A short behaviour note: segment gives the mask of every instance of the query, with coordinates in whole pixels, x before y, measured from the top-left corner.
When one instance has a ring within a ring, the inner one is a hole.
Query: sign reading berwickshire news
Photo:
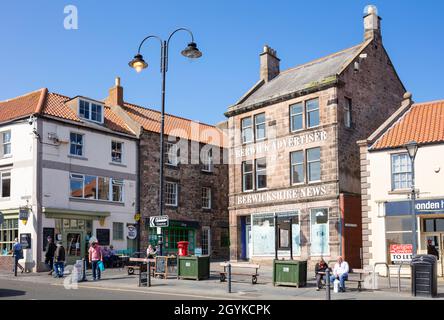
[[[236,205],[246,205],[276,202],[294,200],[305,198],[309,198],[319,196],[323,196],[328,194],[328,189],[326,185],[322,185],[318,186],[312,186],[297,188],[288,189],[282,190],[268,191],[237,196],[236,195],[235,202]]]
[[[283,149],[301,146],[306,144],[324,141],[327,140],[327,132],[323,130],[321,131],[315,131],[291,136],[280,139],[273,139],[265,142],[253,144],[245,147],[237,148],[234,151],[236,158],[258,154],[266,153],[271,152],[276,152]]]

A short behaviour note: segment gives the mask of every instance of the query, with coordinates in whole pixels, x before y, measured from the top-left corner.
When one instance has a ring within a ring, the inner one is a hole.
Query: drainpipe
[[[140,194],[140,188],[141,190],[140,183],[141,170],[140,163],[140,153],[141,155],[140,148],[140,138],[140,134],[136,142],[136,168],[137,172],[136,177],[136,193],[135,210],[136,214],[140,214],[140,218],[136,225],[137,229],[137,240],[136,242],[137,252],[140,252],[141,242],[141,226],[142,216],[140,210],[141,206],[140,201],[141,203]]]
[[[36,227],[35,225],[36,234],[35,245],[33,250],[36,250],[35,260],[36,264],[33,271],[38,272],[42,270],[40,266],[42,262],[41,260],[43,248],[42,239],[43,232],[42,223],[42,145],[40,140],[43,135],[43,121],[41,118],[37,117],[34,125],[38,136],[34,138],[34,142],[35,152],[34,157],[35,161],[34,166],[35,188],[34,197],[35,201]]]

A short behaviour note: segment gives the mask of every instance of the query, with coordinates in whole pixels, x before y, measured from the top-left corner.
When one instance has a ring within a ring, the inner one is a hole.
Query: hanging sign
[[[133,240],[137,238],[137,230],[135,226],[133,225],[128,225],[127,228],[128,233],[127,236],[128,239]]]

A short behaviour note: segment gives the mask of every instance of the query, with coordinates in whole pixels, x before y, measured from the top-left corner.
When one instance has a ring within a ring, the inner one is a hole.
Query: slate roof
[[[413,104],[411,108],[396,122],[383,133],[370,149],[371,150],[377,150],[400,147],[413,140],[420,144],[444,142],[444,100],[436,101]]]
[[[259,83],[260,86],[245,98],[242,98],[234,107],[236,109],[260,103],[305,89],[323,81],[342,72],[345,67],[365,48],[368,42],[366,42],[347,49],[307,63],[281,72],[272,81]]]

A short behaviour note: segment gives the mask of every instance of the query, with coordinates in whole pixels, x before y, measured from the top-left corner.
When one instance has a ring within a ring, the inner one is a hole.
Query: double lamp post
[[[161,106],[160,133],[160,170],[159,193],[159,215],[162,216],[164,212],[164,128],[165,106],[166,73],[168,70],[168,52],[170,41],[175,34],[180,31],[188,32],[191,38],[191,41],[185,49],[181,51],[181,54],[186,57],[192,59],[200,58],[202,55],[194,41],[194,37],[191,31],[185,28],[179,28],[171,33],[166,41],[157,36],[153,35],[148,36],[143,39],[139,46],[138,51],[134,58],[129,62],[129,66],[135,69],[139,73],[148,67],[148,65],[143,58],[141,52],[141,48],[147,39],[155,38],[160,42],[161,52],[161,66],[160,70],[162,74],[162,83]],[[162,235],[159,235],[158,240],[159,250],[159,254],[162,255]]]

